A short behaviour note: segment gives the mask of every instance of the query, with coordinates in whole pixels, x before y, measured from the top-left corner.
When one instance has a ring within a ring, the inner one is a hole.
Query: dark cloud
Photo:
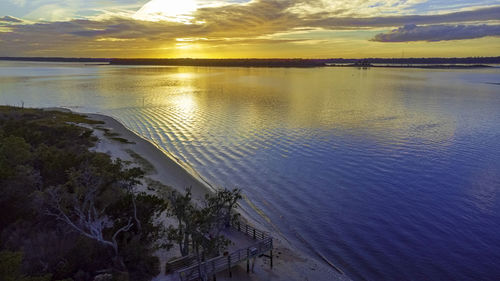
[[[24,22],[23,21],[14,17],[10,16],[3,16],[5,17],[0,17],[0,22],[18,23]]]
[[[376,17],[355,18],[351,17],[332,17],[328,14],[316,15],[315,17],[321,16],[321,19],[314,19],[314,17],[310,17],[307,21],[307,25],[317,27],[328,29],[349,29],[366,28],[389,27],[402,26],[410,24],[415,24],[419,25],[428,24],[439,24],[465,22],[473,22],[478,21],[482,22],[492,20],[500,20],[500,6],[493,7],[485,8],[474,10],[450,13],[446,14],[430,15],[412,15],[398,16]]]
[[[500,36],[500,25],[439,25],[419,26],[412,24],[398,28],[388,33],[377,34],[371,41],[386,42],[399,42],[422,41],[426,41],[433,42],[437,41],[456,40],[480,38],[490,36]]]

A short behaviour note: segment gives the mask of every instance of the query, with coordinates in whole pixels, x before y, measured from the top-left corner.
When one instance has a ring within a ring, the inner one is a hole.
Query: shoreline
[[[172,155],[157,145],[134,132],[113,117],[106,115],[95,113],[86,113],[74,112],[74,113],[86,115],[93,120],[104,122],[102,125],[92,125],[94,131],[100,128],[95,128],[100,126],[110,130],[110,134],[118,136],[128,141],[129,143],[118,141],[112,144],[118,148],[122,149],[127,148],[132,150],[143,158],[153,166],[156,171],[147,176],[179,191],[183,192],[185,188],[192,187],[193,196],[196,198],[202,198],[205,194],[214,190],[214,188],[191,168],[185,165]],[[107,149],[111,149],[110,145],[103,144],[103,138],[98,136],[102,145]]]
[[[88,66],[142,66],[197,67],[231,67],[254,68],[299,68],[346,67],[363,68],[367,67],[380,68],[402,68],[425,69],[465,69],[492,68],[500,64],[500,57],[438,58],[335,58],[235,58],[218,59],[188,58],[165,58],[161,59],[143,58],[75,58],[53,57],[0,57],[0,61],[71,63],[82,63]]]
[[[182,193],[186,187],[191,186],[194,199],[202,199],[207,192],[211,192],[215,189],[191,168],[183,164],[172,155],[160,147],[129,129],[113,117],[97,113],[84,113],[61,108],[77,114],[87,116],[90,120],[100,121],[105,124],[85,125],[93,130],[95,135],[99,140],[95,147],[96,151],[106,153],[115,158],[119,158],[139,166],[150,165],[146,174],[145,178],[161,184],[159,188],[170,187]],[[232,280],[253,281],[276,280],[282,281],[289,280],[351,280],[344,274],[340,274],[338,268],[327,260],[315,258],[302,252],[292,245],[288,241],[283,235],[279,234],[260,223],[250,215],[251,210],[244,209],[240,204],[238,210],[242,218],[258,228],[270,233],[274,241],[274,267],[270,269],[268,258],[258,258],[255,263],[255,272],[248,274],[244,265],[239,265],[232,269],[233,279],[229,278],[227,272],[222,272],[217,275],[218,280]],[[165,263],[172,253],[164,255],[160,254],[161,274],[153,280],[159,281],[169,280],[163,273]]]

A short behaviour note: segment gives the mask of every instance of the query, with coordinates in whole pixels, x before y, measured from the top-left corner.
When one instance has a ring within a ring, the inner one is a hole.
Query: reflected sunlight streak
[[[193,112],[196,110],[197,106],[195,99],[191,93],[184,93],[175,98],[174,97],[173,104],[176,109],[177,109],[177,113],[181,115],[182,120],[186,121],[192,119],[193,117]]]

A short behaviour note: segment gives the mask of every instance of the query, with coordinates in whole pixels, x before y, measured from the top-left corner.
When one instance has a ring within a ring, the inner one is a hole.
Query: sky
[[[0,0],[0,56],[48,56],[71,57],[138,58],[295,58],[442,57],[500,56],[500,0],[287,0],[83,0]]]

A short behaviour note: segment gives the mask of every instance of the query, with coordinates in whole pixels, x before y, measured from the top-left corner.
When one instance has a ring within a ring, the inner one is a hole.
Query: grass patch
[[[121,143],[128,144],[135,144],[134,142],[130,142],[130,141],[124,138],[118,137],[111,137],[110,139],[114,140]]]
[[[96,126],[95,129],[101,131],[105,132],[109,132],[109,129],[108,128],[104,128],[100,126]]]
[[[41,124],[51,125],[63,122],[78,123],[95,125],[96,124],[105,124],[101,121],[93,120],[89,119],[88,116],[79,114],[54,110],[47,110],[31,108],[24,108],[8,106],[0,106],[0,115],[9,116],[9,119],[29,121],[31,120]]]
[[[119,133],[111,132],[110,132],[109,128],[108,130],[105,130],[104,135],[107,137],[117,137],[121,135]]]
[[[84,115],[75,114],[71,113],[64,113],[60,112],[62,118],[67,122],[80,123],[93,125],[100,124],[104,124],[104,122],[102,121],[88,119],[88,116]],[[54,111],[49,111],[52,112]]]
[[[121,143],[128,144],[135,144],[134,142],[130,142],[130,141],[124,138],[120,137],[119,138],[120,134],[115,132],[111,132],[111,129],[107,128],[99,127],[101,126],[96,126],[95,129],[98,130],[99,130],[104,132],[104,136],[112,140],[114,140]]]
[[[169,193],[173,191],[174,190],[172,187],[165,185],[164,184],[160,182],[146,177],[145,180],[146,185],[148,190],[153,191],[161,198],[166,199],[170,198],[169,197]],[[165,201],[169,202],[168,200]]]
[[[121,143],[128,144],[136,144],[133,142],[131,142],[125,138],[119,137],[120,135],[119,133],[113,132],[109,128],[105,128],[98,126],[94,128],[96,129],[104,132],[104,136],[110,139],[117,141]]]
[[[139,164],[146,174],[152,174],[157,172],[155,168],[151,163],[141,156],[132,150],[131,149],[127,149],[126,151],[134,160],[137,164]]]

